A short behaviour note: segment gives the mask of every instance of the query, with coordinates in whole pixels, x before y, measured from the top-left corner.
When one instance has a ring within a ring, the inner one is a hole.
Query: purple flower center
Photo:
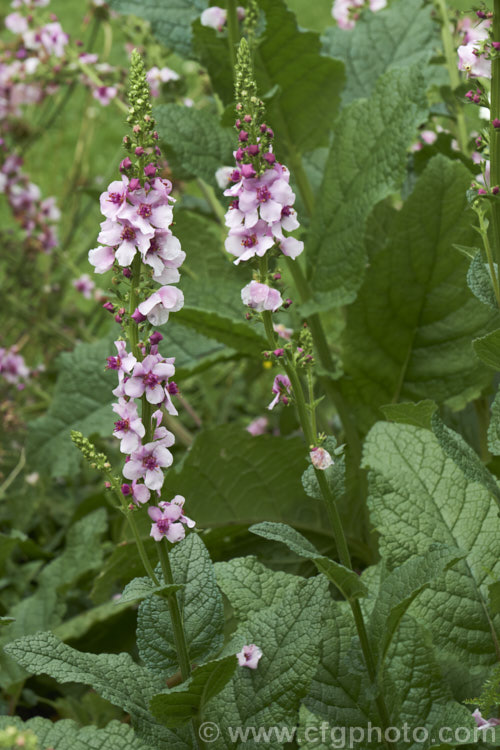
[[[271,198],[271,194],[266,186],[259,188],[257,188],[257,198],[260,203],[265,202]]]
[[[123,200],[123,195],[117,192],[110,192],[109,195],[108,200],[113,203],[116,204],[120,204]]]
[[[152,455],[148,455],[143,459],[142,463],[146,470],[150,470],[151,471],[157,468],[158,464],[154,456]]]
[[[115,431],[127,431],[130,429],[130,425],[129,420],[125,419],[126,420],[119,420],[113,424],[115,424]]]
[[[136,233],[133,227],[124,227],[123,232],[122,230],[121,238],[126,241],[130,241],[135,239],[136,237]]]
[[[107,368],[105,369],[111,369],[116,370],[120,369],[121,363],[121,361],[119,357],[118,357],[111,356],[107,357]]]
[[[165,534],[168,530],[170,524],[170,520],[166,518],[162,518],[155,522],[160,533]]]
[[[257,238],[255,234],[254,235],[250,235],[246,236],[242,239],[241,244],[245,247],[252,247],[256,245],[257,243]]]
[[[152,388],[156,386],[159,382],[159,380],[157,376],[151,372],[148,372],[143,378],[143,382],[146,388]]]
[[[153,237],[150,241],[150,245],[147,252],[149,253],[156,252],[160,249],[158,245],[157,240]]]
[[[148,204],[143,204],[145,203],[141,204],[138,210],[139,215],[143,218],[148,218],[150,217],[152,213],[152,209],[150,205]]]
[[[239,207],[239,200],[240,199],[236,198],[235,199],[231,201],[229,206],[231,210],[232,209],[238,209]]]
[[[293,209],[289,206],[285,206],[282,208],[281,215],[283,217],[287,217],[291,215],[291,210]]]

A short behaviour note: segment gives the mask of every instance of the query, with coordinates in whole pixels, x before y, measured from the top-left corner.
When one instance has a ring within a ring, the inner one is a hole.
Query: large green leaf
[[[294,14],[286,6],[283,0],[259,0],[259,4],[266,14],[266,30],[255,53],[255,68],[260,94],[264,94],[274,87],[278,87],[277,95],[269,101],[267,108],[269,121],[276,130],[278,148],[281,140],[288,149],[291,144],[300,151],[311,150],[328,142],[328,135],[340,101],[340,93],[344,83],[344,67],[342,63],[322,56],[319,36],[313,32],[299,31]]]
[[[63,353],[59,359],[59,373],[52,402],[46,414],[30,424],[27,442],[27,453],[29,464],[33,469],[45,472],[49,471],[52,476],[66,476],[76,473],[81,455],[70,439],[70,430],[77,430],[88,436],[94,434],[111,435],[113,428],[113,413],[110,407],[112,396],[111,392],[116,384],[116,378],[112,371],[105,371],[106,357],[110,355],[112,346],[111,339],[104,339],[91,344],[84,343],[78,344],[72,353]]]
[[[175,546],[170,554],[174,583],[183,587],[177,594],[190,658],[193,663],[203,661],[217,653],[222,648],[224,620],[222,598],[216,584],[213,566],[204,544],[196,533],[192,533],[182,543]],[[141,603],[138,614],[137,641],[139,652],[144,662],[153,672],[168,676],[177,670],[178,664],[168,603],[165,599],[155,596],[151,596]],[[157,569],[157,574],[162,584],[161,571]]]
[[[270,729],[269,739],[258,743],[257,747],[267,750],[279,750],[282,744],[273,732],[277,728],[292,730],[297,725],[300,700],[306,693],[317,666],[321,636],[322,613],[328,594],[327,583],[323,577],[319,576],[308,580],[298,579],[296,586],[290,589],[276,605],[251,613],[245,623],[240,626],[230,646],[237,650],[248,644],[255,644],[261,648],[263,654],[256,669],[239,668],[232,679],[222,692],[212,700],[207,718],[217,723],[220,731],[220,738],[215,745],[216,749],[229,748],[234,749],[245,746],[228,728],[240,728],[243,732],[251,727]],[[250,733],[248,746],[252,747],[252,734]]]
[[[123,14],[131,14],[141,17],[151,23],[153,33],[165,46],[182,55],[191,56],[191,22],[199,16],[208,4],[208,0],[168,0],[167,4],[159,0],[111,0],[110,3],[113,8]]]
[[[223,344],[205,336],[192,328],[181,324],[177,319],[169,320],[167,324],[159,328],[165,338],[159,345],[160,352],[166,357],[175,356],[176,381],[181,381],[187,377],[198,373],[219,362],[235,356],[235,351],[230,349]]]
[[[427,108],[421,75],[415,68],[392,70],[379,79],[371,99],[356,101],[343,110],[335,125],[335,137],[327,159],[323,180],[311,225],[308,247],[309,276],[320,307],[327,308],[352,302],[362,282],[366,263],[364,244],[365,223],[374,205],[396,190],[404,179],[408,148],[419,124],[426,119]]]
[[[474,236],[466,206],[465,192],[470,181],[470,174],[462,165],[439,156],[431,161],[408,200],[395,219],[389,242],[373,259],[356,302],[349,308],[344,338],[345,394],[354,405],[361,404],[366,420],[376,420],[376,406],[402,400],[433,399],[459,408],[479,394],[491,377],[471,355],[470,339],[488,329],[493,314],[471,295],[466,285],[467,261],[452,246],[457,240]]]
[[[433,541],[463,550],[467,556],[432,583],[413,603],[409,611],[431,632],[440,658],[471,667],[487,666],[496,660],[500,651],[496,629],[500,621],[488,613],[488,584],[500,576],[500,522],[496,506],[489,493],[481,484],[467,479],[462,470],[443,451],[436,437],[428,430],[406,425],[379,423],[372,428],[365,443],[364,466],[370,468],[370,505],[373,521],[380,535],[380,551],[390,568],[400,565],[413,555],[425,553]]]
[[[208,702],[220,692],[231,678],[237,666],[237,661],[235,655],[229,655],[197,667],[190,678],[180,685],[158,694],[154,696],[150,702],[150,708],[154,716],[163,724],[170,727],[181,726],[197,716],[202,717]]]
[[[396,68],[405,68],[417,64],[425,71],[425,65],[434,54],[439,43],[439,35],[437,25],[431,16],[431,8],[421,0],[404,0],[393,4],[392,6],[377,13],[365,13],[349,34],[338,27],[328,28],[323,37],[323,52],[345,62],[347,83],[342,95],[342,104],[347,104],[355,99],[370,96],[378,79],[383,73]]]
[[[261,537],[281,542],[298,555],[312,561],[320,572],[324,574],[339,590],[346,599],[355,599],[367,595],[367,590],[356,572],[320,554],[308,540],[291,527],[280,523],[264,522],[253,526],[249,530]]]
[[[35,734],[42,748],[52,748],[52,750],[97,750],[101,748],[107,750],[151,750],[151,746],[144,744],[127,724],[117,721],[112,721],[103,728],[99,728],[92,726],[79,727],[74,721],[64,720],[53,722],[52,720],[36,717],[24,722],[18,717],[5,716],[0,718],[0,728],[14,726],[22,730],[29,730]]]
[[[219,119],[208,110],[203,110],[172,104],[164,104],[154,108],[154,114],[158,124],[158,131],[161,135],[161,140],[170,164],[177,178],[187,178],[198,177],[217,187],[215,172],[220,166],[232,164],[234,160],[232,153],[235,147],[236,135],[234,130],[221,127]]]
[[[255,523],[263,520],[276,521],[290,520],[307,528],[321,528],[323,523],[323,512],[319,503],[313,503],[304,496],[301,484],[301,476],[306,466],[304,445],[301,439],[266,436],[253,437],[243,428],[233,425],[225,425],[205,430],[197,436],[180,470],[170,476],[170,491],[189,497],[189,511],[201,526],[216,526],[234,523]]]
[[[176,734],[156,722],[148,710],[148,704],[153,695],[161,690],[163,686],[162,679],[136,663],[128,654],[93,654],[80,652],[60,642],[53,634],[45,632],[17,640],[6,647],[8,654],[33,674],[48,674],[60,683],[75,682],[89,685],[103,697],[130,714],[133,726],[139,736],[159,750],[187,750],[192,747],[188,730],[177,730]]]
[[[483,362],[496,371],[500,371],[500,328],[486,335],[475,339],[473,342],[473,348],[475,353],[479,358]]]

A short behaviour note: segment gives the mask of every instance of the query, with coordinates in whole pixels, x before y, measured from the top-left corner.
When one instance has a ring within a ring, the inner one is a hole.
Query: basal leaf
[[[418,65],[425,71],[425,65],[434,54],[439,43],[438,29],[431,15],[431,9],[420,0],[405,0],[377,13],[365,13],[349,34],[337,26],[327,29],[322,39],[324,53],[345,63],[347,83],[342,95],[342,103],[345,105],[356,99],[370,96],[379,77],[390,70]]]
[[[499,623],[488,612],[488,584],[500,575],[500,521],[496,504],[481,483],[469,480],[453,460],[444,453],[435,435],[428,430],[406,425],[378,423],[371,430],[366,441],[363,466],[371,469],[369,502],[373,522],[380,535],[380,550],[389,567],[394,568],[412,556],[425,554],[430,544],[436,542],[464,550],[466,557],[429,585],[412,604],[409,612],[430,630],[441,660],[453,660],[469,667],[487,666],[496,660],[499,647],[496,629]]]
[[[259,0],[259,4],[265,14],[266,20],[265,32],[255,53],[255,67],[258,85],[261,96],[276,86],[279,94],[268,105],[268,118],[286,148],[291,144],[300,151],[310,150],[328,143],[328,135],[340,101],[340,93],[344,83],[344,65],[321,55],[319,36],[315,33],[298,29],[295,17],[282,0]]]
[[[423,82],[418,69],[409,68],[394,70],[381,77],[370,100],[356,101],[343,110],[335,125],[335,136],[326,162],[324,175],[311,225],[308,246],[308,263],[310,280],[320,307],[328,308],[352,302],[363,280],[366,262],[364,243],[365,223],[374,206],[397,189],[404,179],[408,147],[419,124],[426,119],[427,106],[423,90]]]
[[[355,599],[366,595],[367,591],[359,576],[352,570],[320,554],[308,540],[291,527],[284,524],[264,522],[253,526],[249,530],[261,537],[281,542],[298,555],[312,561],[320,572],[324,574],[340,591],[346,599]]]
[[[196,533],[192,533],[180,544],[175,546],[170,554],[174,583],[183,587],[177,594],[185,631],[189,654],[192,662],[204,661],[217,653],[222,648],[224,620],[222,598],[216,584],[213,566],[207,551],[200,537]],[[167,676],[177,670],[178,666],[169,609],[167,601],[157,596],[151,596],[141,603],[138,614],[137,641],[139,652],[145,664],[154,672]],[[156,572],[163,583],[160,571]]]
[[[417,403],[411,402],[406,402],[382,405],[380,408],[387,420],[394,422],[408,424],[429,429],[431,429],[431,420],[432,416],[438,407],[434,401],[427,399]]]
[[[460,164],[438,156],[431,161],[395,220],[390,241],[373,258],[357,300],[349,309],[344,337],[344,366],[347,376],[344,383],[344,393],[367,423],[376,419],[376,407],[402,400],[418,401],[427,398],[459,408],[478,395],[491,377],[471,356],[470,340],[491,327],[492,313],[474,299],[465,285],[467,262],[453,247],[455,240],[471,238],[475,235],[466,206],[465,192],[470,182],[470,173]]]
[[[171,0],[166,4],[159,0],[111,0],[110,4],[116,10],[123,14],[132,14],[140,17],[150,22],[153,33],[162,44],[181,55],[186,56],[191,56],[191,22],[199,16],[208,4],[208,0]]]
[[[167,692],[157,694],[150,700],[150,708],[154,716],[163,724],[169,727],[175,727],[184,725],[191,719],[197,716],[202,717],[206,706],[224,687],[231,678],[237,666],[237,660],[233,654],[219,659],[208,662],[196,668],[189,679],[180,685],[172,688]]]

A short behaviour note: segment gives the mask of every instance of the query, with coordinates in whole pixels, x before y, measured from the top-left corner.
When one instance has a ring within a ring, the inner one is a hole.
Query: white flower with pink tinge
[[[142,439],[145,435],[145,428],[139,415],[136,404],[133,402],[120,399],[119,402],[112,405],[112,410],[121,418],[115,423],[114,434],[120,441],[120,451],[126,454],[130,454],[139,448]]]
[[[65,53],[65,47],[69,40],[69,36],[62,28],[59,22],[51,22],[40,28],[35,30],[27,30],[23,35],[23,41],[26,48],[35,50],[42,49],[49,55],[53,55],[57,57],[63,57]]]
[[[152,237],[157,229],[167,230],[173,219],[172,209],[168,202],[165,202],[162,192],[151,188],[147,193],[142,189],[128,193],[128,202],[124,202],[120,207],[117,213],[117,219],[124,220],[147,237]]]
[[[257,436],[265,434],[267,431],[269,421],[268,418],[263,416],[255,419],[248,425],[247,424],[246,430],[253,436]]]
[[[115,252],[113,247],[107,246],[99,246],[89,251],[88,256],[89,263],[95,267],[95,273],[102,274],[112,269],[115,259]]]
[[[150,237],[154,231],[147,235],[143,233],[140,229],[129,224],[123,224],[107,219],[101,223],[101,231],[98,236],[97,240],[105,246],[116,247],[115,256],[116,261],[123,267],[129,266],[132,262],[135,256],[137,249],[143,256],[149,247]],[[89,252],[89,259],[92,264],[92,261]]]
[[[336,20],[339,27],[345,30],[352,30],[360,16],[360,11],[364,8],[368,8],[373,12],[383,9],[387,4],[387,0],[335,0],[332,9],[332,17]]]
[[[5,18],[5,27],[13,33],[17,34],[21,34],[28,30],[28,22],[26,17],[17,12],[9,13]]]
[[[114,342],[117,350],[117,356],[113,356],[107,357],[107,364],[106,369],[116,370],[118,373],[118,377],[120,384],[124,379],[125,375],[128,375],[132,370],[137,361],[136,357],[132,354],[127,352],[126,347],[126,342],[122,340],[118,340]]]
[[[252,309],[258,312],[269,311],[275,312],[284,303],[278,290],[272,288],[265,284],[253,280],[241,290],[241,298],[243,303]]]
[[[91,299],[93,291],[95,287],[95,282],[90,278],[88,274],[82,274],[81,276],[73,280],[72,284],[76,291],[78,291],[87,299]]]
[[[195,522],[183,514],[183,507],[185,500],[181,495],[176,495],[171,502],[161,501],[157,507],[152,507],[148,508],[148,513],[153,522],[150,534],[154,540],[159,542],[165,537],[172,543],[180,541],[185,538],[185,525],[192,529],[195,525]]]
[[[481,729],[485,729],[493,727],[500,725],[500,719],[496,718],[491,718],[487,720],[483,718],[480,710],[476,709],[472,714],[478,728]]]
[[[316,447],[311,449],[310,454],[309,453],[313,466],[317,469],[324,470],[332,466],[334,462],[330,454],[324,449],[320,447]]]
[[[162,287],[143,302],[138,307],[140,314],[147,318],[150,323],[155,326],[161,325],[167,322],[169,317],[170,312],[175,312],[179,310],[183,307],[184,301],[183,293],[175,287],[166,285]]]
[[[491,78],[491,60],[482,55],[477,44],[471,43],[469,44],[460,46],[457,51],[458,55],[458,69],[467,73],[468,78],[479,77]]]
[[[161,443],[157,442],[151,442],[141,446],[131,454],[130,460],[126,462],[123,468],[123,475],[128,479],[134,480],[144,479],[145,485],[151,490],[160,490],[164,482],[164,474],[162,469],[170,467],[174,459],[171,453],[165,446],[163,439]]]
[[[235,264],[239,264],[241,261],[248,260],[255,256],[262,257],[275,243],[274,239],[270,234],[268,226],[266,222],[261,220],[249,230],[244,228],[231,230],[225,241],[225,247],[228,252],[236,257]]]
[[[149,247],[146,253],[143,257],[143,262],[153,268],[153,279],[158,283],[165,285],[175,283],[180,280],[180,275],[177,269],[181,266],[185,259],[186,255],[182,250],[178,238],[167,231],[162,232],[158,231],[151,239]]]
[[[139,398],[145,393],[146,399],[149,403],[158,404],[164,400],[165,395],[165,391],[163,383],[175,374],[175,368],[171,361],[164,360],[160,355],[155,355],[151,354],[146,356],[142,362],[137,362],[134,367],[131,377],[125,382],[124,387],[125,394],[132,398]]]
[[[239,666],[243,667],[247,667],[251,669],[256,669],[263,654],[262,650],[254,644],[245,645],[240,652],[236,654]]]
[[[102,106],[108,106],[111,101],[116,97],[118,93],[118,89],[114,86],[99,86],[95,87],[92,87],[92,94],[93,98],[97,100]]]
[[[122,484],[121,488],[122,494],[126,497],[131,496],[133,501],[137,504],[143,504],[149,501],[151,495],[150,491],[144,484],[140,483],[136,480],[132,480],[132,484]]]
[[[275,397],[268,406],[268,410],[272,410],[280,401],[286,405],[289,403],[289,396],[291,393],[291,382],[287,375],[279,374],[274,378],[272,389],[272,391],[275,395]]]
[[[225,223],[229,226],[237,226],[236,219],[243,220],[245,228],[250,228],[256,225],[259,218],[270,224],[280,221],[283,207],[292,205],[295,200],[295,196],[288,182],[289,178],[289,173],[281,164],[277,163],[270,169],[268,169],[259,177],[242,178],[240,182],[225,191],[224,195],[238,198],[238,207],[229,212]]]
[[[100,206],[102,214],[106,217],[114,221],[117,219],[118,212],[126,200],[128,192],[129,180],[125,175],[121,177],[121,181],[112,181],[108,187],[107,191],[103,192],[100,197]]]
[[[180,78],[179,74],[166,66],[161,69],[154,65],[146,74],[146,79],[150,87],[151,96],[158,97],[160,93],[160,87],[162,83],[166,83],[170,81],[176,81]]]
[[[203,11],[200,17],[200,21],[203,26],[215,29],[220,32],[225,26],[227,19],[227,10],[217,6],[212,6]],[[243,20],[246,12],[244,7],[238,6],[237,9],[237,16],[239,21]]]

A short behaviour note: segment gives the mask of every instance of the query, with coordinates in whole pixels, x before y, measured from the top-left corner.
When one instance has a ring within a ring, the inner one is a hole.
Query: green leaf
[[[82,612],[67,620],[52,629],[53,633],[61,640],[64,641],[80,639],[85,635],[96,625],[100,623],[108,623],[105,627],[110,628],[114,625],[108,621],[120,614],[120,610],[117,606],[117,602],[110,601]],[[124,605],[123,609],[132,604],[130,601],[128,604]]]
[[[60,683],[75,682],[89,685],[101,696],[131,715],[132,725],[139,736],[159,750],[175,749],[187,746],[178,743],[176,735],[155,721],[148,709],[149,700],[163,687],[162,679],[135,663],[128,654],[89,654],[78,651],[60,642],[53,634],[46,632],[18,640],[6,647],[7,653],[33,674],[48,674]]]
[[[425,554],[431,543],[436,542],[466,551],[466,558],[437,579],[413,602],[410,612],[431,632],[440,660],[453,660],[471,668],[485,667],[495,661],[499,646],[495,628],[498,618],[492,619],[488,611],[488,584],[500,575],[500,523],[496,506],[487,490],[478,481],[470,481],[456,463],[444,453],[435,435],[428,430],[406,425],[378,423],[371,429],[365,444],[363,467],[371,469],[369,502],[373,522],[380,536],[380,552],[391,570],[412,556]]]
[[[139,578],[134,578],[125,588],[119,600],[115,603],[121,605],[127,603],[139,601],[154,595],[164,597],[181,589],[183,585],[177,584],[164,584],[156,587],[149,577],[143,577]]]
[[[500,614],[500,581],[496,581],[488,586],[489,592],[490,606],[491,614],[496,615]]]
[[[491,418],[489,423],[487,437],[488,435],[488,446],[491,453],[495,455],[500,455],[500,391],[497,391],[491,407]]]
[[[150,702],[150,708],[154,716],[163,724],[169,727],[175,727],[184,725],[191,719],[197,716],[202,716],[206,705],[213,698],[223,689],[233,675],[238,662],[233,654],[219,659],[206,663],[196,668],[188,680],[166,692],[155,695]]]
[[[234,357],[236,353],[223,344],[216,342],[191,328],[184,326],[177,320],[171,320],[164,326],[159,327],[165,338],[159,345],[159,351],[165,356],[175,356],[176,381],[180,381],[192,375],[202,372],[216,363]]]
[[[288,591],[276,605],[253,613],[239,629],[230,646],[238,650],[246,644],[257,644],[263,653],[256,669],[239,668],[221,693],[212,700],[210,708],[210,720],[219,725],[220,737],[218,747],[234,749],[243,745],[232,740],[228,727],[240,727],[243,731],[250,726],[267,728],[279,726],[292,731],[297,723],[300,700],[304,697],[317,667],[324,604],[328,599],[327,583],[323,577],[319,576],[308,580],[299,579],[296,586]],[[278,750],[281,746],[271,729],[269,739],[258,744],[262,750]]]
[[[104,563],[99,574],[96,578],[91,593],[91,599],[98,604],[109,602],[114,593],[121,593],[125,584],[130,582],[133,578],[140,577],[144,571],[144,566],[138,552],[135,541],[122,541],[113,551]],[[142,540],[153,568],[158,558],[155,548],[155,543],[150,537]]]
[[[321,309],[339,306],[353,301],[362,282],[366,263],[364,244],[365,223],[374,206],[394,191],[404,180],[408,147],[419,124],[426,119],[427,108],[420,71],[411,68],[392,71],[381,77],[370,100],[355,102],[343,110],[335,125],[335,137],[326,162],[324,176],[311,225],[308,247],[308,263],[310,280]]]
[[[91,344],[83,343],[77,345],[72,353],[62,353],[58,359],[59,373],[52,402],[46,414],[29,424],[27,444],[27,459],[31,468],[45,472],[50,471],[51,476],[67,476],[77,472],[81,454],[70,439],[70,430],[77,430],[88,436],[95,434],[106,436],[111,434],[113,429],[113,414],[110,407],[112,396],[111,392],[117,383],[113,372],[105,370],[106,358],[111,352],[112,344],[110,339],[104,339]]]
[[[444,424],[436,412],[432,418],[432,428],[445,454],[451,458],[462,471],[467,479],[473,482],[479,482],[494,496],[500,506],[500,488],[496,479],[493,475],[486,467],[472,447],[459,434],[452,430]]]
[[[237,619],[241,622],[247,619],[255,612],[278,604],[287,594],[290,590],[295,589],[301,579],[297,576],[268,569],[254,557],[249,556],[242,558],[235,558],[226,562],[216,563],[214,567],[218,585],[229,601]]]
[[[431,429],[431,420],[432,416],[438,407],[434,401],[427,399],[417,403],[409,402],[404,402],[396,404],[387,404],[380,407],[380,408],[387,420],[398,423],[402,423]]]
[[[456,562],[466,556],[459,550],[438,544],[431,546],[426,554],[412,557],[396,568],[382,581],[371,616],[369,633],[372,647],[379,657],[379,666],[383,663],[392,640],[402,618],[415,598],[435,579]]]
[[[367,424],[377,418],[376,407],[402,399],[408,402],[431,398],[459,409],[478,395],[491,376],[471,357],[470,338],[489,329],[493,315],[472,297],[465,284],[467,261],[452,248],[457,238],[465,239],[474,234],[466,208],[465,191],[470,181],[470,173],[460,164],[438,155],[430,162],[395,221],[389,243],[373,257],[357,301],[348,309],[344,340],[345,395],[356,407]]]
[[[250,527],[250,531],[264,538],[281,542],[298,555],[312,561],[320,572],[324,574],[336,586],[346,599],[354,599],[368,595],[367,590],[360,578],[354,571],[320,554],[308,540],[292,528],[284,524],[264,522]]]
[[[479,338],[474,339],[472,343],[474,351],[479,359],[493,369],[499,371],[500,369],[500,329],[499,329]]]
[[[182,615],[189,655],[192,662],[199,662],[211,657],[221,649],[223,642],[224,619],[222,598],[217,587],[212,563],[203,542],[196,533],[192,533],[180,544],[175,545],[170,554],[170,558],[175,584],[183,587],[177,595]],[[168,603],[160,597],[152,596],[142,602],[139,608],[137,630],[137,643],[140,655],[146,665],[154,672],[164,676],[176,671],[178,663]],[[156,572],[161,584],[163,579],[158,568]]]
[[[194,306],[188,303],[176,315],[182,323],[193,328],[204,336],[214,339],[244,354],[255,357],[261,355],[268,347],[268,342],[256,332],[254,328],[245,321],[243,315],[241,321],[236,321],[228,317],[212,310],[204,308],[202,301]],[[226,285],[222,284],[212,284],[212,292],[216,299],[220,298],[217,294],[218,289],[224,289]]]
[[[50,748],[54,750],[95,750],[102,748],[109,750],[151,750],[151,748],[138,739],[131,727],[124,723],[117,721],[111,721],[103,729],[92,726],[79,727],[74,721],[66,720],[54,722],[52,720],[36,717],[24,722],[16,716],[2,716],[0,720],[0,728],[4,729],[10,726],[14,726],[21,730],[30,730],[35,734],[42,748]]]
[[[110,4],[114,9],[123,14],[132,14],[151,22],[152,31],[158,40],[168,48],[183,56],[191,56],[191,22],[199,16],[208,4],[207,0],[169,0],[168,4],[163,3],[162,0],[111,0]]]
[[[426,71],[426,64],[435,53],[439,40],[437,25],[431,16],[431,9],[420,0],[407,0],[395,4],[381,12],[364,14],[349,34],[336,26],[327,29],[322,39],[324,53],[345,62],[347,83],[342,95],[342,104],[345,105],[356,99],[370,96],[380,76],[390,70],[397,68],[405,68],[415,65]]]
[[[234,130],[221,127],[219,119],[208,110],[169,104],[163,104],[154,108],[153,114],[157,120],[158,128],[165,153],[174,172],[178,179],[199,177],[216,187],[215,172],[223,165],[230,165],[234,162],[233,153],[236,141]]]
[[[233,70],[229,58],[228,40],[214,29],[202,26],[198,18],[192,25],[193,37],[193,48],[199,61],[208,72],[212,86],[219,96],[224,105],[232,105],[234,101],[234,93]]]
[[[279,94],[267,105],[268,117],[287,149],[292,144],[299,152],[311,150],[318,146],[327,144],[329,132],[340,102],[340,93],[344,84],[344,67],[342,63],[322,56],[319,36],[313,32],[299,31],[294,14],[286,6],[283,0],[258,0],[266,16],[266,30],[254,55],[256,76],[261,96],[277,85]]]
[[[470,264],[467,276],[467,284],[474,295],[484,304],[498,313],[498,304],[496,299],[488,266],[483,261],[481,251],[474,248],[477,252]]]
[[[306,466],[304,445],[301,439],[266,436],[253,437],[243,428],[233,425],[224,425],[206,430],[198,434],[180,470],[170,476],[170,491],[188,497],[190,512],[200,525],[214,527],[233,523],[246,524],[255,523],[263,520],[280,521],[306,518],[309,527],[323,528],[323,512],[319,504],[312,505],[310,501],[305,499],[301,485],[301,475]]]

